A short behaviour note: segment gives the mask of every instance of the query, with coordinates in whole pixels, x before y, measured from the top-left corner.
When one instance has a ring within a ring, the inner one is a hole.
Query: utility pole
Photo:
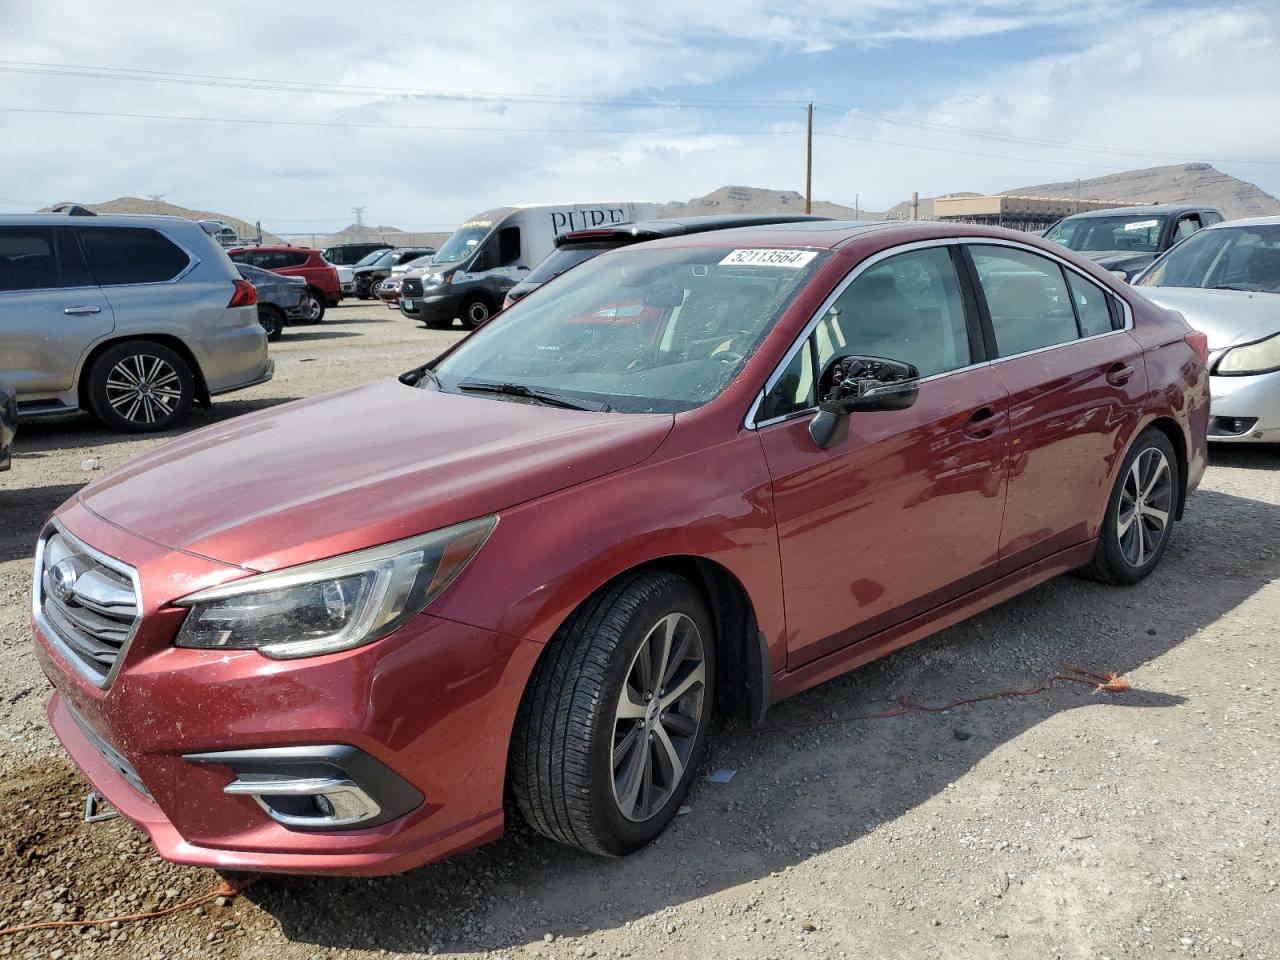
[[[855,212],[854,220],[856,221],[860,219],[859,214],[859,206],[860,194],[855,193],[855,201],[854,214]]]
[[[160,203],[166,195],[164,194],[147,194],[148,198],[152,200],[154,205],[153,212],[158,213],[160,212]]]
[[[812,175],[813,153],[813,103],[809,102],[807,108],[807,140],[806,165],[805,213],[809,215],[812,211]]]
[[[913,191],[911,195],[910,210],[910,219],[914,221],[918,220],[918,211],[919,207],[918,196],[918,191]]]
[[[361,206],[351,208],[355,218],[356,233],[363,236],[364,230],[363,216],[366,208]]]

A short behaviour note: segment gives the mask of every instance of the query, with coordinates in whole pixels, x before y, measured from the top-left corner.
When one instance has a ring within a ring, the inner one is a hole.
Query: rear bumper
[[[1209,383],[1211,392],[1209,440],[1213,442],[1236,443],[1280,443],[1280,371],[1254,376],[1212,376]]]
[[[211,397],[251,387],[272,380],[274,373],[274,358],[267,357],[258,370],[253,373],[251,377],[243,382],[224,385],[210,391]]]

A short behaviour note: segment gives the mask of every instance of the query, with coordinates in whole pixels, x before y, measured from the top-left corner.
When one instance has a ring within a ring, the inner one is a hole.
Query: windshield
[[[626,413],[677,412],[694,408],[716,397],[737,374],[792,299],[827,257],[815,251],[714,248],[643,249],[636,247],[601,256],[575,268],[561,280],[516,303],[471,336],[433,368],[441,390],[466,390],[467,383],[512,384],[599,404]]]
[[[363,266],[370,265],[386,254],[387,250],[375,250],[365,255],[355,262],[354,266]]]
[[[524,281],[532,283],[544,283],[571,268],[604,252],[619,247],[618,243],[574,243],[555,250],[533,268]]]
[[[1197,232],[1175,247],[1138,281],[1138,285],[1230,289],[1280,293],[1280,223],[1234,227],[1218,227]]]
[[[460,228],[451,235],[433,259],[437,263],[453,262],[462,260],[470,255],[491,231],[491,226],[473,226]]]
[[[1164,218],[1147,215],[1065,218],[1045,232],[1045,238],[1062,244],[1072,250],[1082,252],[1125,251],[1152,253],[1159,251],[1160,236]]]

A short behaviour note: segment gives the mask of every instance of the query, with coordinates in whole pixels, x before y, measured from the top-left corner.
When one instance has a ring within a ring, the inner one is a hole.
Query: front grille
[[[105,687],[137,624],[141,603],[135,572],[125,564],[106,557],[55,526],[43,533],[37,552],[34,594],[35,612],[53,641],[59,644],[72,663],[97,685]]]
[[[409,298],[420,297],[422,296],[424,288],[421,280],[414,278],[406,278],[403,282],[401,289],[402,296]]]

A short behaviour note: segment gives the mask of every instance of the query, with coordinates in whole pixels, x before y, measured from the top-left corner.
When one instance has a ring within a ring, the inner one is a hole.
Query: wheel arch
[[[99,356],[108,349],[121,344],[137,342],[147,342],[159,344],[173,350],[188,364],[192,376],[196,403],[207,410],[211,404],[211,396],[200,364],[189,346],[179,338],[168,334],[150,333],[111,337],[95,344],[86,356],[81,366],[76,386],[78,402],[82,410],[89,410],[89,375]]]

